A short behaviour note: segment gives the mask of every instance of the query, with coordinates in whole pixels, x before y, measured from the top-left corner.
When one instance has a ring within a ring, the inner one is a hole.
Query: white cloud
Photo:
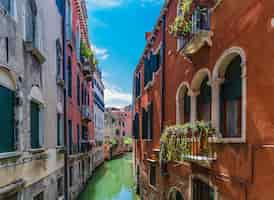
[[[91,44],[91,47],[92,49],[95,53],[96,57],[100,60],[105,60],[109,57],[109,53],[107,49],[106,48],[102,48],[95,46],[97,45]]]
[[[107,107],[114,107],[121,108],[128,105],[132,103],[132,95],[123,91],[119,88],[116,86],[112,84],[110,84],[106,81],[104,81],[105,89],[104,94],[105,92],[105,103]]]
[[[90,9],[102,9],[109,8],[118,7],[122,5],[123,1],[124,0],[88,0],[88,5]]]

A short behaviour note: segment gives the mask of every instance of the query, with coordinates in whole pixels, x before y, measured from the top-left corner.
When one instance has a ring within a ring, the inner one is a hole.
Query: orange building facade
[[[162,199],[175,200],[272,200],[274,195],[274,144],[273,128],[274,114],[274,97],[270,94],[274,89],[274,84],[272,76],[274,72],[273,40],[274,34],[274,2],[267,0],[225,0],[215,1],[206,0],[190,1],[170,0],[165,2],[158,20],[151,34],[146,34],[147,44],[141,59],[134,73],[134,108],[133,114],[134,160],[137,185],[137,191],[144,200]],[[209,146],[214,150],[211,155],[201,156],[190,152],[188,158],[179,162],[170,160],[164,163],[160,161],[161,147],[160,138],[166,127],[188,123],[193,123],[197,121],[209,121],[216,130],[216,135],[209,140]],[[175,36],[170,33],[170,26],[178,16],[185,16],[186,13],[181,13],[181,3],[190,2],[190,6],[187,14],[191,23],[190,30]]]

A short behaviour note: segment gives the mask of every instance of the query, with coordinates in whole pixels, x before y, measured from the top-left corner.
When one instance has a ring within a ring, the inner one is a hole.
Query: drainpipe
[[[64,129],[64,146],[65,150],[64,155],[64,200],[68,200],[69,199],[68,190],[68,151],[67,133],[66,135],[67,131],[67,66],[66,45],[66,20],[66,0],[63,0],[63,21],[62,25],[63,29],[63,39],[62,37],[63,43],[63,80],[64,78],[65,86],[63,91],[63,95],[64,101],[63,100],[64,119],[63,118],[64,122],[63,124],[64,126],[63,131]]]
[[[164,126],[165,107],[165,72],[166,56],[166,31],[165,33],[166,25],[166,18],[165,14],[163,14],[162,19],[162,50],[163,54],[162,61],[161,81],[161,124],[161,133],[163,132]]]

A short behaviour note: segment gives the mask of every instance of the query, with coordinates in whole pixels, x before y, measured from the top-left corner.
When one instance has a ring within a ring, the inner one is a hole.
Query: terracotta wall
[[[165,108],[164,125],[172,125],[176,124],[176,94],[179,87],[182,82],[188,82],[190,86],[192,80],[197,71],[204,68],[208,69],[211,75],[218,60],[225,51],[233,47],[238,47],[242,49],[246,57],[247,96],[246,109],[246,142],[241,144],[224,143],[216,144],[218,158],[209,169],[194,165],[177,166],[177,170],[169,170],[171,175],[168,180],[158,177],[159,181],[165,183],[163,187],[170,187],[191,174],[202,174],[215,184],[220,189],[220,199],[258,199],[267,200],[273,198],[274,181],[272,181],[274,160],[273,161],[274,125],[274,98],[270,91],[274,91],[274,83],[273,79],[274,69],[274,58],[273,54],[274,50],[273,40],[274,34],[274,27],[271,28],[271,20],[274,16],[274,1],[264,0],[223,0],[219,6],[213,11],[211,19],[212,30],[214,34],[212,38],[213,43],[212,47],[206,46],[202,47],[199,51],[190,57],[186,57],[177,51],[177,40],[166,31],[166,68],[164,72],[165,78]],[[140,112],[140,137],[141,135],[142,120],[141,111],[142,107],[146,107],[151,100],[154,104],[154,122],[153,131],[154,137],[152,142],[146,145],[144,141],[136,142],[136,150],[137,162],[144,166],[143,170],[147,171],[147,162],[143,160],[145,154],[149,154],[153,148],[159,148],[160,130],[160,117],[161,106],[160,89],[161,81],[160,77],[161,69],[156,75],[151,88],[147,91],[142,88],[141,97],[135,101],[135,112]],[[176,14],[177,0],[170,0],[166,14],[167,24],[172,23]],[[161,40],[161,26],[159,26],[159,31],[155,34],[156,38],[152,46],[152,49],[157,47]],[[136,68],[136,72],[141,72],[143,78],[143,65],[141,61]],[[182,189],[186,199],[188,195],[187,190]],[[183,168],[187,168],[188,174],[185,174]],[[269,187],[263,187],[266,182]]]

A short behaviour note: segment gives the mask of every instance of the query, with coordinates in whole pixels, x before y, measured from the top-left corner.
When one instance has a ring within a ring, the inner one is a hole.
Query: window
[[[73,166],[70,166],[69,171],[69,186],[72,187],[73,185]]]
[[[153,103],[152,103],[148,105],[148,109],[147,116],[148,120],[147,118],[147,131],[148,135],[147,133],[147,138],[152,140],[153,138]]]
[[[142,108],[142,139],[148,139],[148,112],[144,109],[146,108]]]
[[[241,137],[241,119],[242,111],[241,113],[242,103],[242,92],[241,63],[241,59],[239,55],[238,57],[234,58],[229,65],[226,70],[225,75],[225,80],[220,89],[220,130],[224,137]]]
[[[77,78],[77,103],[79,107],[81,102],[80,91],[80,87],[81,83],[80,82],[80,77],[78,73]]]
[[[133,138],[135,139],[139,139],[139,115],[137,112],[134,117],[133,124]]]
[[[26,6],[25,15],[25,22],[26,40],[31,42],[35,42],[35,39],[38,39],[38,34],[37,36],[38,30],[38,26],[37,28],[38,23],[37,16],[37,8],[36,4],[34,0],[28,0],[28,2]]]
[[[80,152],[81,148],[81,142],[80,144],[81,140],[81,136],[80,133],[81,135],[80,131],[80,127],[78,123],[77,125],[77,140],[78,152]]]
[[[0,0],[0,7],[4,8],[6,11],[6,12],[10,13],[11,9],[11,0]]]
[[[62,67],[62,49],[61,44],[59,39],[57,39],[56,42],[56,62],[57,72],[57,76],[61,76],[62,70],[61,71]]]
[[[169,200],[184,200],[184,199],[181,193],[175,189],[173,187],[172,191],[169,196]]]
[[[194,12],[192,16],[192,32],[195,33],[196,33],[202,30],[210,30],[210,9],[201,7],[198,7]]]
[[[150,185],[155,186],[156,186],[156,165],[152,164],[150,166],[150,170],[149,177]]]
[[[214,190],[210,186],[199,179],[198,178],[194,178],[192,181],[192,200],[214,200],[215,198],[215,194]]]
[[[68,96],[71,97],[72,97],[72,63],[70,55],[68,58]]]
[[[33,200],[44,200],[44,192],[40,192],[40,193],[33,197]]]
[[[32,101],[30,107],[31,117],[30,122],[31,120],[31,148],[34,149],[41,148],[42,146],[42,118],[41,114],[40,105],[39,104]]]
[[[190,122],[190,114],[191,116],[190,108],[191,100],[189,95],[188,88],[185,84],[184,84],[180,86],[177,93],[178,96],[175,98],[177,99],[176,106],[177,111],[176,117],[177,123],[182,124],[189,122]]]
[[[63,196],[63,192],[64,188],[63,183],[63,177],[59,177],[57,180],[57,187],[58,197],[59,197]]]
[[[72,13],[71,7],[70,0],[66,0],[66,9],[67,7],[66,11],[67,9],[66,16],[66,32],[67,40],[71,40],[72,38],[72,15],[71,11]]]
[[[72,121],[70,120],[68,120],[68,129],[69,135],[68,133],[69,139],[68,137],[69,143],[69,154],[72,154],[73,139],[72,134],[73,136],[72,129]]]
[[[63,136],[63,122],[62,115],[58,113],[57,116],[57,146],[62,146],[64,145]]]
[[[135,96],[136,98],[140,96],[141,94],[141,73],[139,72],[135,78]]]
[[[123,136],[127,135],[126,134],[124,130],[123,132]]]
[[[201,120],[208,122],[211,120],[211,88],[208,84],[208,82],[209,80],[207,76],[202,82],[200,88],[200,93],[198,97],[197,98],[197,112],[198,120],[203,121]]]
[[[0,153],[9,152],[11,152],[15,150],[15,137],[14,132],[15,134],[14,127],[14,91],[11,90],[2,86],[0,86],[0,111],[5,114],[0,115],[1,133],[2,137],[6,139],[0,141]]]

